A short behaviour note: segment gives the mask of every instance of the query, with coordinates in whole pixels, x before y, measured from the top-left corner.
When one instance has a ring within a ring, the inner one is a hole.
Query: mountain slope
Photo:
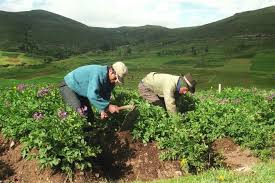
[[[44,46],[55,46],[76,47],[82,49],[89,49],[97,47],[101,45],[103,39],[108,35],[109,31],[108,29],[98,28],[91,28],[85,25],[78,22],[62,16],[56,14],[41,10],[34,10],[32,11],[12,13],[0,11],[0,38],[2,45],[8,44],[22,43],[26,38],[26,34],[33,40],[38,44]]]
[[[212,39],[228,39],[228,38],[248,35],[275,36],[275,6],[236,14],[235,15],[222,20],[201,26],[186,28],[169,29],[164,27],[147,25],[148,26],[134,27],[104,28],[90,27],[78,22],[56,14],[42,10],[37,10],[22,12],[8,12],[0,11],[0,49],[17,49],[29,39],[36,44],[38,50],[45,50],[50,49],[54,50],[62,48],[61,51],[65,49],[73,50],[76,52],[84,52],[93,49],[112,49],[117,46],[124,44],[138,44],[162,42],[173,42],[181,40]]]
[[[261,9],[253,11],[249,11],[235,14],[235,15],[219,21],[201,26],[195,28],[190,31],[182,32],[184,34],[193,38],[206,38],[210,37],[214,38],[227,37],[244,35],[259,34],[264,34],[266,35],[275,34],[275,5],[270,7]],[[178,29],[177,32],[180,33],[181,29]]]

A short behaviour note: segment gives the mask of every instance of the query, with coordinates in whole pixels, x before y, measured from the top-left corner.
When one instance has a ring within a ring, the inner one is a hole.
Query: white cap
[[[123,62],[117,61],[119,62],[115,62],[112,66],[112,67],[116,73],[118,81],[121,83],[123,83],[123,79],[126,74],[128,73],[128,69]]]

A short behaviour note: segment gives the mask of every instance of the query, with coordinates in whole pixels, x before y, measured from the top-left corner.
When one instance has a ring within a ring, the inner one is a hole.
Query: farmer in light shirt
[[[170,113],[175,113],[178,111],[176,105],[176,99],[179,95],[183,95],[187,93],[189,91],[192,93],[196,92],[195,91],[196,82],[192,77],[190,73],[189,73],[183,76],[177,76],[173,75],[154,72],[151,72],[145,76],[139,84],[138,87],[139,92],[142,97],[147,100],[151,103],[155,105],[158,105],[165,108]]]
[[[88,65],[80,67],[72,71],[65,76],[60,88],[61,93],[66,103],[73,107],[77,111],[87,117],[89,122],[94,121],[94,116],[90,105],[93,105],[100,113],[100,118],[105,119],[109,117],[108,112],[113,113],[119,113],[118,106],[110,104],[111,93],[113,89],[117,83],[122,83],[125,76],[128,72],[128,69],[123,62],[116,62],[110,66],[92,65]]]

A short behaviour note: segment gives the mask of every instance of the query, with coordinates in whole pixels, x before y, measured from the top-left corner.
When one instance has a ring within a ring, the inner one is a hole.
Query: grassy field
[[[183,182],[190,183],[223,183],[221,182],[228,183],[274,183],[275,177],[275,164],[270,162],[271,163],[266,163],[260,164],[253,168],[252,171],[246,173],[244,172],[236,172],[225,169],[213,169],[197,175],[190,175],[172,179],[168,180],[164,180],[152,181],[152,183],[179,183]],[[140,182],[134,182],[137,183],[142,183]]]
[[[180,75],[189,72],[193,74],[198,81],[198,89],[207,89],[213,87],[215,88],[220,82],[223,87],[232,86],[270,88],[274,88],[275,84],[275,62],[273,59],[275,56],[275,52],[269,51],[271,52],[260,52],[249,58],[229,58],[220,53],[213,52],[203,55],[193,56],[189,54],[181,55],[164,55],[160,56],[154,53],[140,54],[133,53],[132,55],[125,57],[118,56],[115,52],[108,52],[104,54],[99,54],[89,53],[63,60],[53,62],[49,64],[44,64],[41,59],[28,57],[21,53],[15,53],[1,52],[0,63],[5,62],[2,60],[11,60],[14,58],[18,60],[19,63],[27,63],[22,66],[15,64],[15,66],[4,67],[0,65],[0,80],[1,86],[7,86],[14,85],[18,83],[35,83],[40,82],[57,83],[62,80],[65,74],[74,69],[80,66],[88,64],[96,64],[109,65],[118,60],[125,62],[129,69],[129,73],[126,79],[125,87],[131,88],[135,88],[141,79],[148,73],[153,71]]]
[[[40,58],[36,58],[27,56],[23,53],[13,52],[8,52],[0,51],[0,67],[2,66],[7,67],[27,65],[35,65],[40,64],[43,60]]]
[[[274,61],[275,63],[274,57],[275,59],[275,52],[270,52],[272,53],[261,53],[256,55],[252,60],[251,70],[256,71],[260,71],[275,72]]]

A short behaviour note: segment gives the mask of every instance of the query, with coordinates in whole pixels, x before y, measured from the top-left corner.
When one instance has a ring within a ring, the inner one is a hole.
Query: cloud
[[[88,25],[113,27],[122,26],[138,26],[142,25],[149,24],[161,25],[170,27],[175,25],[179,26],[179,12],[180,10],[175,3],[168,4],[164,1],[150,0],[128,1],[114,0],[110,1],[106,0],[95,0],[91,1],[87,0],[70,1],[62,0],[57,1],[59,2],[53,1],[50,2],[47,9],[56,13],[63,12],[63,15],[69,16],[69,17],[80,21]],[[62,6],[63,3],[67,5],[62,7]],[[86,6],[82,6],[82,4],[86,4]]]
[[[0,9],[6,11],[21,11],[30,10],[30,9],[32,6],[32,1],[30,0],[0,0]]]
[[[175,1],[183,3],[190,2],[197,4],[206,8],[210,8],[215,9],[215,11],[223,12],[223,14],[227,14],[229,15],[233,14],[237,12],[241,12],[245,11],[258,9],[273,5],[275,5],[275,0],[241,0],[243,1],[237,0],[211,0],[207,1],[203,0],[175,0]]]
[[[130,0],[128,1],[114,0],[38,0],[0,0],[0,10],[9,11],[25,11],[35,9],[42,9],[59,14],[83,23],[90,26],[105,27],[134,26],[138,26],[150,24],[153,25],[159,25],[172,28],[177,27],[183,27],[201,25],[225,18],[239,12],[257,9],[273,5],[275,5],[275,0],[221,0],[211,0],[207,1],[203,0]]]

